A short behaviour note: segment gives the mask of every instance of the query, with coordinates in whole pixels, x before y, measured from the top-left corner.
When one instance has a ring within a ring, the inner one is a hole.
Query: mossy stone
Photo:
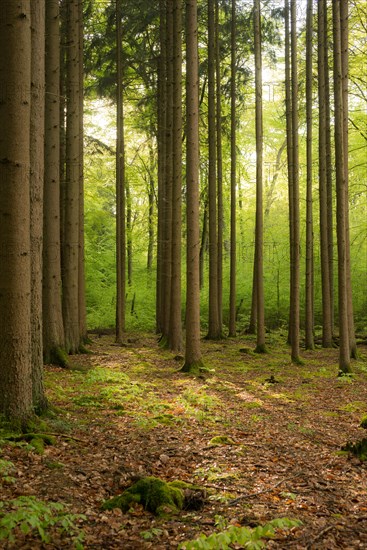
[[[102,509],[109,510],[116,508],[120,508],[123,512],[127,512],[134,504],[140,504],[148,511],[158,516],[176,514],[185,507],[186,502],[191,503],[193,493],[200,493],[202,502],[205,496],[205,492],[199,487],[194,486],[178,480],[167,482],[152,476],[148,476],[139,480],[121,494],[114,497],[106,501],[102,505]]]
[[[365,415],[362,419],[360,425],[360,427],[365,428],[363,429],[367,429],[367,415]]]
[[[221,436],[216,436],[211,439],[209,443],[210,446],[216,446],[231,445],[235,445],[235,441],[231,438],[227,436],[223,435]]]

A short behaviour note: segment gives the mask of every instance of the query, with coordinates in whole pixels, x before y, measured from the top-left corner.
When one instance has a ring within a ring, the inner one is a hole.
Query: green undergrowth
[[[258,550],[266,546],[265,539],[272,539],[276,534],[276,530],[287,530],[298,527],[302,524],[299,520],[295,520],[287,518],[280,518],[270,521],[264,525],[260,525],[254,528],[250,528],[237,526],[231,526],[220,532],[212,534],[208,536],[203,534],[194,540],[184,542],[179,545],[179,550],[226,550],[234,547]]]
[[[69,538],[71,544],[75,549],[80,550],[83,548],[84,533],[80,528],[80,522],[87,518],[83,515],[70,513],[65,504],[54,502],[45,502],[34,497],[30,496],[21,496],[16,499],[0,502],[0,540],[6,541],[10,543],[19,543],[22,537],[27,537],[27,535],[36,536],[42,543],[47,544],[54,542],[55,535]]]

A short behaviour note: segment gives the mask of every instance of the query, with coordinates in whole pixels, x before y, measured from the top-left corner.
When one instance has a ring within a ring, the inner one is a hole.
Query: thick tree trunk
[[[181,0],[173,0],[173,120],[173,133],[172,138],[173,160],[172,206],[172,236],[171,241],[172,245],[171,256],[172,260],[171,283],[170,316],[168,339],[168,345],[171,350],[178,351],[182,349],[181,293],[181,221],[182,201],[181,197],[182,189],[182,40],[181,36],[182,28],[182,15]]]
[[[187,286],[186,303],[186,342],[184,372],[198,369],[202,364],[200,345],[200,297],[199,274],[199,251],[200,247],[199,220],[199,116],[198,93],[199,89],[198,74],[198,41],[197,0],[186,0],[186,137],[186,156],[187,220],[187,240],[186,263]]]
[[[1,86],[0,119],[1,132],[0,137],[0,282],[0,413],[13,422],[23,426],[33,414],[32,390],[31,315],[31,257],[30,234],[30,119],[31,97],[31,8],[29,0],[3,0],[0,22],[0,82]]]
[[[79,139],[80,125],[79,121],[80,111],[79,24],[79,0],[68,0],[67,5],[68,10],[67,23],[67,82],[66,86],[67,96],[66,137],[66,171],[64,217],[65,221],[63,249],[63,312],[65,336],[65,346],[68,353],[78,353],[80,345],[79,318],[79,293],[78,289],[79,277],[79,215],[80,144]]]
[[[36,411],[41,412],[47,408],[47,402],[44,391],[43,380],[42,305],[42,266],[43,230],[43,192],[44,170],[44,128],[45,106],[45,6],[43,0],[34,0],[31,4],[31,91],[32,95],[31,102],[30,151],[31,158],[30,175],[30,201],[31,261],[31,331],[32,353],[33,404]]]
[[[45,69],[46,85],[45,108],[45,131],[44,154],[45,161],[43,222],[44,226],[43,245],[43,347],[44,359],[47,364],[53,362],[65,365],[65,355],[60,351],[64,349],[64,331],[62,314],[61,283],[60,228],[60,97],[59,93],[60,71],[60,23],[59,4],[58,0],[51,0],[46,3],[46,46]]]

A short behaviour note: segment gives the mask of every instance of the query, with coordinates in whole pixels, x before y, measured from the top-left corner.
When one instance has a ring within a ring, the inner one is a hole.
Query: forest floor
[[[266,548],[315,549],[346,549],[367,548],[367,462],[341,452],[342,445],[363,439],[367,433],[359,425],[367,410],[367,349],[361,345],[359,360],[353,363],[354,376],[337,378],[337,349],[302,352],[304,366],[291,365],[288,347],[280,343],[279,335],[268,335],[269,354],[253,354],[254,341],[247,337],[202,343],[204,359],[208,370],[202,378],[180,373],[182,359],[158,347],[155,337],[130,334],[126,347],[114,345],[112,337],[92,335],[91,354],[73,357],[70,370],[47,366],[45,379],[48,398],[56,410],[46,421],[56,440],[40,454],[30,442],[0,440],[0,492],[3,508],[0,512],[0,537],[7,513],[14,511],[20,496],[34,497],[38,501],[63,503],[70,514],[83,514],[79,517],[66,516],[64,531],[45,517],[44,528],[50,528],[50,542],[42,543],[35,529],[26,535],[15,527],[13,543],[0,540],[1,549],[74,548],[73,536],[79,528],[84,532],[84,549],[174,549],[184,541],[196,539],[201,533],[210,534],[234,525],[253,528],[276,518],[286,517],[301,520],[300,527],[277,530],[272,540],[266,542]],[[169,481],[177,479],[205,487],[207,494],[203,507],[197,511],[184,510],[170,517],[158,518],[138,505],[127,512],[101,510],[104,500],[120,493],[139,477],[147,475]],[[222,548],[214,543],[206,548]]]

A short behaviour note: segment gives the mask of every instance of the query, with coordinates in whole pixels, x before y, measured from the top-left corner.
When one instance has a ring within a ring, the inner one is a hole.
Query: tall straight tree
[[[15,423],[25,425],[33,413],[32,390],[31,325],[31,267],[30,222],[30,123],[31,89],[31,6],[28,0],[19,1],[3,0],[1,9],[0,28],[0,82],[1,89],[0,116],[1,131],[0,140],[0,287],[0,413]]]
[[[170,318],[171,283],[172,267],[172,189],[173,167],[173,150],[172,146],[173,128],[173,0],[166,0],[166,73],[167,77],[166,86],[166,116],[165,165],[164,196],[163,202],[164,206],[164,223],[162,273],[162,293],[163,337],[161,341],[162,345],[167,345],[169,332]]]
[[[231,197],[230,204],[231,204],[230,215],[230,291],[229,314],[229,336],[233,337],[236,336],[236,269],[237,265],[236,256],[236,248],[237,244],[236,239],[236,166],[237,161],[236,154],[236,1],[232,0],[231,9],[231,101],[231,142],[230,146],[231,152],[230,192]]]
[[[319,108],[319,194],[320,216],[320,243],[321,265],[322,300],[323,333],[322,335],[323,347],[332,347],[333,326],[332,303],[331,266],[330,257],[331,251],[330,242],[330,233],[329,229],[330,223],[329,210],[331,210],[330,205],[328,177],[328,98],[328,75],[327,52],[327,9],[326,0],[320,0],[318,3],[318,86]]]
[[[292,108],[292,173],[293,179],[291,183],[292,187],[292,202],[290,205],[292,212],[292,219],[293,225],[290,242],[292,251],[291,256],[291,276],[292,298],[290,306],[291,344],[291,353],[292,361],[297,363],[300,362],[299,354],[300,338],[299,324],[300,322],[300,225],[299,202],[299,138],[298,134],[299,130],[298,111],[298,73],[297,50],[297,21],[296,0],[291,0],[290,4],[291,10],[291,86]]]
[[[217,231],[217,208],[216,153],[216,123],[215,94],[215,17],[214,0],[208,0],[207,6],[208,10],[208,158],[208,186],[209,208],[209,302],[208,339],[219,339],[221,336],[221,329],[219,324],[218,301],[218,254]]]
[[[158,77],[157,92],[157,125],[158,161],[158,202],[157,207],[158,213],[157,236],[157,265],[156,288],[156,329],[157,333],[163,333],[163,300],[164,290],[163,286],[164,232],[164,191],[165,187],[166,125],[166,23],[166,12],[164,0],[159,0],[159,12],[160,16],[159,31],[160,53],[157,63],[157,73]]]
[[[80,143],[79,139],[80,127],[80,94],[79,21],[80,14],[79,9],[79,0],[67,0],[67,77],[66,89],[67,101],[66,128],[66,172],[64,214],[63,271],[63,312],[66,350],[70,353],[77,353],[80,346],[79,315],[79,221],[80,216],[79,205],[80,193],[79,189],[80,183]]]
[[[289,0],[285,0],[285,98],[286,120],[287,163],[288,175],[288,191],[289,213],[289,230],[290,240],[292,239],[294,222],[293,221],[293,173],[294,169],[293,164],[293,146],[292,129],[293,125],[292,116],[292,98],[291,75],[291,65],[290,22],[290,9]],[[293,300],[292,269],[291,268],[290,277],[290,304],[292,304]],[[291,343],[292,339],[292,323],[289,315],[288,343]],[[293,266],[293,247],[290,245],[290,265]]]
[[[306,293],[305,340],[306,349],[314,349],[314,277],[313,236],[313,205],[312,182],[313,178],[312,155],[312,121],[313,93],[313,68],[312,64],[313,54],[313,4],[312,0],[308,0],[307,5],[306,30],[306,122],[307,126],[306,149],[307,160],[306,205],[306,281],[305,285]]]
[[[122,81],[123,77],[122,62],[122,5],[121,0],[117,0],[116,5],[116,27],[117,81],[116,85],[117,93],[116,148],[116,286],[116,342],[122,343],[125,326],[125,298],[126,276],[126,243],[125,220],[125,162],[124,129],[123,92]]]
[[[43,243],[43,347],[44,359],[46,363],[52,362],[65,365],[65,354],[60,352],[64,347],[64,333],[62,313],[61,282],[60,229],[60,96],[59,92],[60,72],[60,16],[58,0],[49,0],[46,5],[45,76],[46,84],[45,107],[45,135],[44,148],[45,170],[44,178]]]
[[[30,171],[30,208],[31,258],[31,328],[33,404],[36,411],[41,412],[47,408],[47,402],[44,391],[43,379],[42,306],[42,259],[43,237],[43,192],[44,170],[44,130],[45,108],[45,6],[43,0],[34,0],[31,4],[31,95],[30,154],[31,158]]]
[[[350,241],[349,218],[349,157],[348,153],[349,133],[348,129],[349,119],[348,77],[349,55],[348,39],[349,35],[349,29],[348,25],[349,17],[349,13],[348,2],[340,2],[340,18],[341,26],[340,30],[341,38],[341,56],[342,78],[342,95],[343,117],[343,142],[344,162],[345,186],[346,196],[345,200],[346,208],[346,266],[347,288],[348,312],[349,340],[351,358],[357,358],[357,349],[354,325],[353,302],[351,276]]]
[[[87,339],[86,304],[85,287],[85,257],[84,220],[84,120],[83,116],[84,112],[84,65],[83,61],[84,51],[84,36],[83,13],[83,3],[79,2],[78,6],[79,12],[79,88],[79,154],[80,158],[79,163],[79,240],[78,263],[78,301],[79,329],[81,341],[85,343]]]
[[[263,119],[262,96],[262,58],[261,23],[260,0],[254,0],[254,40],[255,62],[255,108],[256,112],[255,117],[256,143],[256,215],[255,238],[255,255],[254,270],[256,270],[257,310],[257,340],[256,351],[262,353],[266,351],[265,344],[265,327],[264,304],[263,263]]]
[[[218,226],[217,230],[218,256],[218,313],[220,330],[222,331],[223,319],[223,242],[224,220],[223,197],[223,162],[222,139],[222,116],[221,71],[220,44],[220,36],[219,17],[220,9],[219,0],[216,0],[215,7],[215,67],[216,89],[216,132],[217,154],[217,185],[218,207]]]
[[[198,41],[197,0],[186,0],[186,144],[186,213],[187,219],[186,223],[187,229],[186,268],[186,338],[184,371],[196,371],[202,366],[202,358],[200,346],[200,279],[199,260],[200,246],[199,223],[199,100]]]
[[[171,280],[170,317],[168,339],[168,345],[171,350],[180,351],[182,347],[181,297],[181,230],[182,202],[181,198],[182,190],[182,8],[181,0],[173,0],[173,87],[172,85],[173,99],[172,103],[173,109],[172,139],[173,163],[172,200],[172,236],[171,240],[172,246],[171,257],[172,259]]]
[[[347,185],[344,166],[345,158],[344,152],[343,109],[343,73],[342,64],[341,39],[340,0],[334,0],[332,7],[333,23],[333,64],[334,86],[335,124],[335,155],[337,212],[336,210],[337,232],[338,260],[338,310],[339,332],[339,369],[340,373],[346,373],[351,372],[350,358],[349,320],[348,315],[347,252],[347,239],[348,211],[346,203],[347,193]]]

